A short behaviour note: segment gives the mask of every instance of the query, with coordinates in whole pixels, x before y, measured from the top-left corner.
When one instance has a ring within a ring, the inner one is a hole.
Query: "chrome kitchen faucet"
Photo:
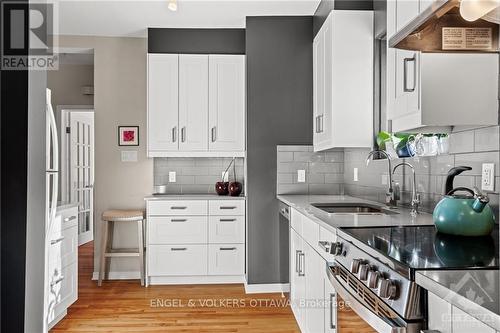
[[[388,164],[389,185],[386,194],[386,204],[393,207],[397,206],[397,202],[400,198],[400,191],[399,184],[394,182],[392,172],[393,172],[392,168],[391,159],[389,155],[385,151],[381,150],[373,150],[367,155],[366,162],[367,167],[370,163],[370,158],[374,155],[378,153],[386,157]]]

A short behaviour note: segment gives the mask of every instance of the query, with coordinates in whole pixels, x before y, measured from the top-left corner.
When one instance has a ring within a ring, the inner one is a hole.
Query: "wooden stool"
[[[144,212],[140,210],[109,210],[102,213],[102,218],[104,225],[101,241],[101,247],[100,264],[98,280],[98,286],[101,286],[103,277],[107,270],[109,275],[109,266],[106,270],[106,259],[114,257],[139,257],[141,280],[141,285],[144,286],[145,280],[144,257],[144,234],[143,230]],[[112,245],[114,228],[114,222],[137,222],[138,230],[138,249],[113,249]]]

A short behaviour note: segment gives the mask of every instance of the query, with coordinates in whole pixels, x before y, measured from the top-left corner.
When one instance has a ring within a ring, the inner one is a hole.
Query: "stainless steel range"
[[[337,293],[358,315],[379,332],[396,333],[414,333],[426,328],[426,292],[415,283],[415,272],[420,270],[461,269],[484,269],[499,268],[498,252],[498,226],[493,235],[482,238],[463,238],[438,234],[433,226],[405,226],[396,227],[343,228],[337,229],[337,242],[330,245],[330,252],[335,255],[335,263],[327,268],[327,274]]]

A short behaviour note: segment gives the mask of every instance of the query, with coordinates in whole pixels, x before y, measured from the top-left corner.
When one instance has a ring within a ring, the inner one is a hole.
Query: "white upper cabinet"
[[[224,55],[148,54],[148,157],[224,157],[245,156],[245,109],[246,104],[245,81],[245,55]]]
[[[148,143],[148,151],[152,153],[164,151],[178,151],[178,73],[179,59],[178,55],[170,54],[148,54],[148,84],[147,88],[148,114],[148,127],[147,131]]]
[[[331,11],[327,19],[316,36],[313,43],[313,108],[314,112],[313,131],[314,150],[319,151],[339,147],[371,147],[373,142],[373,11]]]
[[[179,147],[181,151],[207,151],[208,147],[208,130],[207,126],[208,120],[208,55],[179,55],[179,124],[180,136]]]
[[[392,131],[396,132],[409,131],[430,132],[447,131],[453,126],[498,125],[498,88],[499,58],[498,54],[446,53],[425,53],[392,48],[388,48],[387,55],[387,115],[392,124]],[[430,0],[389,0],[387,7],[387,25],[388,39],[430,5]]]
[[[245,151],[245,145],[245,55],[209,55],[209,151]]]

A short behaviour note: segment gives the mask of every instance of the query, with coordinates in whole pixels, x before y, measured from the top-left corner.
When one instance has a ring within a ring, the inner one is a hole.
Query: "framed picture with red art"
[[[139,146],[139,126],[118,126],[118,145],[121,146]]]

